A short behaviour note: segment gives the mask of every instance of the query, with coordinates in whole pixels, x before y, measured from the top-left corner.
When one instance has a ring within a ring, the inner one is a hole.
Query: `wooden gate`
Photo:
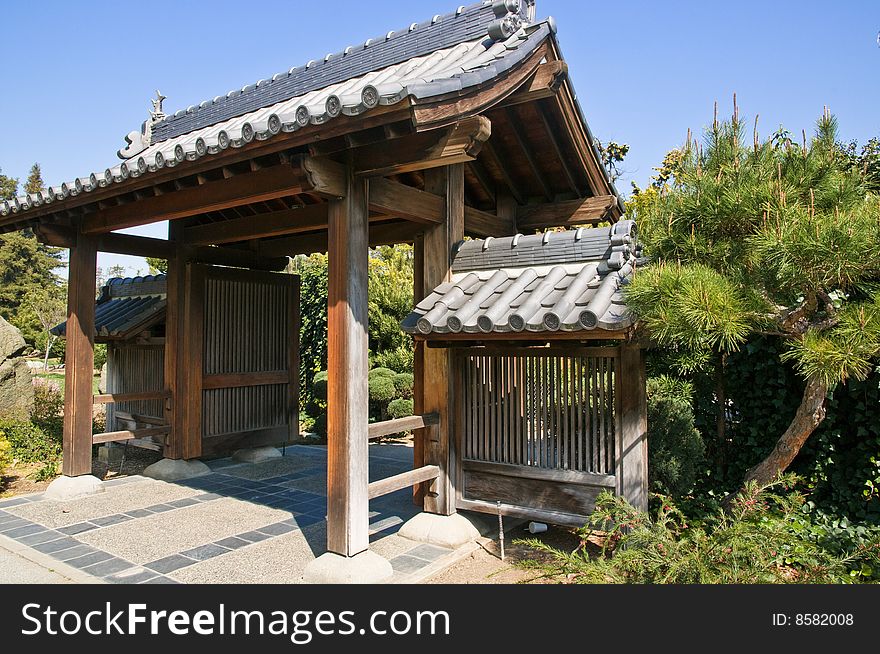
[[[224,453],[238,448],[285,443],[297,437],[299,432],[298,400],[299,335],[299,276],[199,265],[189,265],[187,271],[187,283],[191,308],[187,313],[187,331],[192,341],[187,343],[188,363],[198,373],[190,376],[189,397],[199,398],[186,408],[189,425],[201,434],[201,455]]]
[[[504,514],[582,526],[599,491],[616,489],[619,454],[618,390],[619,348],[569,347],[506,349],[464,349],[456,351],[458,392],[455,428],[457,452],[457,508],[495,512],[499,500]]]

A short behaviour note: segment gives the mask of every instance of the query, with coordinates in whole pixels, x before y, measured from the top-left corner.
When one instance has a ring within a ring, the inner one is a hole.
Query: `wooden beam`
[[[504,220],[505,224],[509,226],[509,233],[514,234],[518,233],[519,227],[517,221],[517,212],[518,206],[515,199],[510,192],[504,189],[500,189],[496,196],[496,214]]]
[[[539,103],[535,108],[541,119],[543,124],[548,138],[555,152],[571,189],[579,197],[582,193],[578,183],[574,178],[574,174],[563,151],[555,130],[551,125],[547,113]]]
[[[504,107],[533,102],[555,96],[568,76],[568,66],[566,62],[559,60],[546,62],[539,65],[533,76],[514,93],[499,105]]]
[[[379,212],[412,221],[428,224],[437,224],[442,222],[444,214],[444,199],[437,195],[430,193],[384,178],[371,179],[370,188],[370,209]]]
[[[300,254],[322,253],[328,251],[328,232],[324,231],[285,238],[259,242],[258,251],[261,255],[274,257],[283,255],[290,257]],[[416,223],[395,221],[373,224],[369,225],[369,247],[376,247],[404,243],[410,243],[425,230],[425,226]]]
[[[455,512],[455,441],[452,425],[451,400],[453,396],[453,364],[451,352],[426,348],[424,342],[417,342],[416,353],[415,405],[419,407],[419,413],[438,413],[440,421],[439,428],[416,431],[416,446],[423,451],[415,456],[416,465],[436,465],[440,470],[439,477],[424,491],[424,511],[448,516]],[[424,289],[431,289],[451,279],[452,248],[463,238],[465,229],[464,178],[464,164],[457,164],[426,174],[426,190],[443,195],[446,200],[446,221],[426,231],[419,256],[422,266],[420,277]]]
[[[389,147],[387,143],[382,143],[352,150],[349,154],[356,174],[367,176],[382,176],[429,169],[459,163],[473,161],[478,155],[483,144],[491,135],[491,122],[484,116],[477,115],[461,120],[449,128],[421,132],[407,138],[395,141],[394,147]]]
[[[347,172],[347,197],[330,203],[328,295],[328,486],[327,550],[351,558],[369,548],[368,448],[369,403],[368,398],[368,217],[368,181]]]
[[[312,231],[327,226],[328,208],[326,202],[299,208],[274,212],[219,222],[193,226],[186,229],[185,236],[188,243],[196,245],[215,245]]]
[[[92,387],[94,372],[95,286],[97,267],[97,248],[93,239],[83,234],[78,234],[75,245],[70,252],[68,292],[68,313],[66,327],[65,397],[63,421],[63,454],[62,471],[65,476],[73,477],[92,474],[92,426],[93,416]]]
[[[203,390],[210,390],[228,388],[236,388],[272,385],[288,384],[291,374],[286,370],[271,371],[244,373],[232,373],[208,375],[204,376],[202,386]]]
[[[151,391],[135,393],[126,393],[104,394],[94,395],[91,403],[100,405],[113,404],[126,402],[145,401],[168,399],[171,395],[169,391],[164,390],[162,391]]]
[[[552,201],[555,196],[537,161],[531,145],[526,141],[525,134],[525,129],[515,110],[509,108],[505,110],[508,121],[512,129],[512,133],[532,172],[533,177],[537,180],[544,194],[548,201]]]
[[[496,237],[515,234],[514,222],[503,217],[468,206],[465,206],[465,231],[467,234],[479,237]]]
[[[512,177],[502,158],[498,155],[490,141],[485,144],[484,149],[485,154],[494,161],[501,174],[503,180],[507,187],[507,189],[513,196],[519,204],[524,204],[524,198],[518,186]]]
[[[541,46],[526,60],[505,76],[495,79],[490,83],[462,96],[458,92],[439,98],[431,98],[421,102],[417,100],[413,110],[413,123],[419,131],[457,122],[461,116],[476,115],[502,102],[520,88],[536,71],[548,53],[547,43]]]
[[[387,478],[370,483],[368,489],[369,499],[380,497],[393,493],[406,488],[415,486],[419,484],[437,479],[440,475],[440,468],[436,466],[430,465],[409,471]]]
[[[615,469],[617,481],[617,492],[633,506],[642,510],[647,510],[648,502],[648,445],[645,354],[637,344],[626,344],[621,347],[619,362],[619,373],[615,375],[618,406],[616,433],[621,435],[618,441]]]
[[[151,438],[154,436],[162,436],[168,434],[169,428],[167,427],[155,427],[136,430],[127,430],[97,434],[92,437],[92,444],[101,444],[105,443],[127,441],[144,438]]]
[[[406,431],[411,431],[417,429],[422,429],[428,426],[439,424],[439,414],[434,413],[425,415],[412,416],[399,419],[369,424],[369,439],[373,440]]]
[[[609,219],[609,212],[617,203],[617,199],[613,196],[607,195],[551,204],[520,206],[517,211],[517,225],[520,230],[533,230],[551,227],[568,227],[576,225],[599,223]]]
[[[230,178],[207,182],[201,185],[139,200],[128,204],[112,207],[85,215],[81,228],[85,234],[102,233],[167,220],[172,220],[284,196],[294,195],[308,190],[315,172],[286,165],[278,165]]]

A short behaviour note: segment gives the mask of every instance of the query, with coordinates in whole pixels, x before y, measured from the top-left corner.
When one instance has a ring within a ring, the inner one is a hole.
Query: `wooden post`
[[[441,515],[455,514],[455,479],[454,475],[456,455],[452,415],[453,359],[450,350],[428,348],[421,344],[418,351],[420,359],[417,366],[416,403],[422,413],[438,413],[440,417],[439,427],[426,429],[422,438],[423,461],[417,461],[416,465],[434,465],[439,467],[440,475],[428,488],[424,497],[424,511]],[[421,276],[424,292],[428,291],[451,278],[452,249],[464,236],[464,164],[455,164],[444,168],[425,171],[426,191],[444,196],[446,200],[446,221],[424,232],[422,250],[415,260],[421,260]]]
[[[618,415],[617,421],[619,438],[615,471],[617,478],[617,492],[634,506],[647,511],[648,505],[648,454],[646,372],[644,351],[637,345],[627,344],[621,347],[617,373]]]
[[[65,407],[63,421],[63,456],[62,471],[64,475],[72,477],[90,475],[92,471],[92,446],[94,350],[97,252],[94,239],[79,233],[76,238],[76,243],[70,252],[68,292],[68,317],[66,326],[65,389]]]
[[[368,182],[362,178],[355,179],[349,169],[347,173],[347,196],[338,200],[331,200],[329,212],[328,343],[328,505],[327,544],[328,551],[351,558],[369,548],[368,522],[368,428],[369,418],[368,395]]]
[[[419,304],[427,295],[430,290],[425,288],[424,279],[424,235],[419,235],[414,239],[413,248],[414,291],[414,306]],[[423,341],[417,341],[414,345],[414,362],[413,366],[414,382],[414,415],[424,415],[423,397],[424,379],[424,355],[425,345]],[[425,436],[427,429],[418,429],[413,432],[414,447],[413,456],[413,469],[418,469],[424,466]],[[425,484],[419,484],[413,487],[413,501],[416,506],[423,507]]]
[[[171,459],[183,459],[184,439],[184,418],[183,391],[180,377],[181,369],[185,367],[183,359],[183,320],[185,308],[186,282],[186,272],[183,237],[184,233],[183,221],[170,221],[169,226],[169,240],[175,244],[175,255],[168,260],[167,278],[166,329],[164,361],[164,385],[172,394],[165,404],[165,417],[170,429],[164,450],[164,456]]]

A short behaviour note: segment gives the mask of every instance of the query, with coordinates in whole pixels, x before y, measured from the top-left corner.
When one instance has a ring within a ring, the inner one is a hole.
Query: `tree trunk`
[[[50,334],[47,340],[45,355],[44,360],[44,372],[48,373],[48,361],[50,354],[51,348],[54,343],[54,339]]]
[[[826,384],[814,378],[810,378],[807,383],[801,403],[794,418],[785,432],[777,442],[773,450],[765,459],[746,474],[743,484],[754,481],[761,485],[769,484],[785,471],[795,458],[806,441],[826,416],[825,402],[828,389]]]

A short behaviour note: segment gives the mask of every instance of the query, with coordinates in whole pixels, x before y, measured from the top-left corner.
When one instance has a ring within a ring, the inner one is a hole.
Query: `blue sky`
[[[157,87],[167,96],[166,111],[172,112],[370,38],[456,8],[452,0],[335,0],[322,2],[153,0],[147,3],[95,0],[27,2],[4,0],[0,56],[7,78],[0,109],[0,170],[23,181],[32,162],[40,161],[46,183],[59,183],[111,165],[126,133],[140,127]],[[561,47],[589,122],[597,138],[628,143],[632,147],[619,188],[628,193],[631,180],[644,186],[666,152],[683,141],[688,127],[698,131],[711,122],[713,101],[729,114],[733,92],[738,95],[741,112],[753,119],[759,113],[761,133],[767,134],[783,124],[794,133],[810,129],[826,104],[839,116],[842,138],[863,141],[880,134],[880,3],[875,0],[742,0],[732,3],[686,0],[621,0],[609,1],[537,0],[539,17],[556,17]],[[100,266],[124,263],[133,274],[143,261],[102,255]],[[163,238],[162,227],[152,226],[136,232]]]

